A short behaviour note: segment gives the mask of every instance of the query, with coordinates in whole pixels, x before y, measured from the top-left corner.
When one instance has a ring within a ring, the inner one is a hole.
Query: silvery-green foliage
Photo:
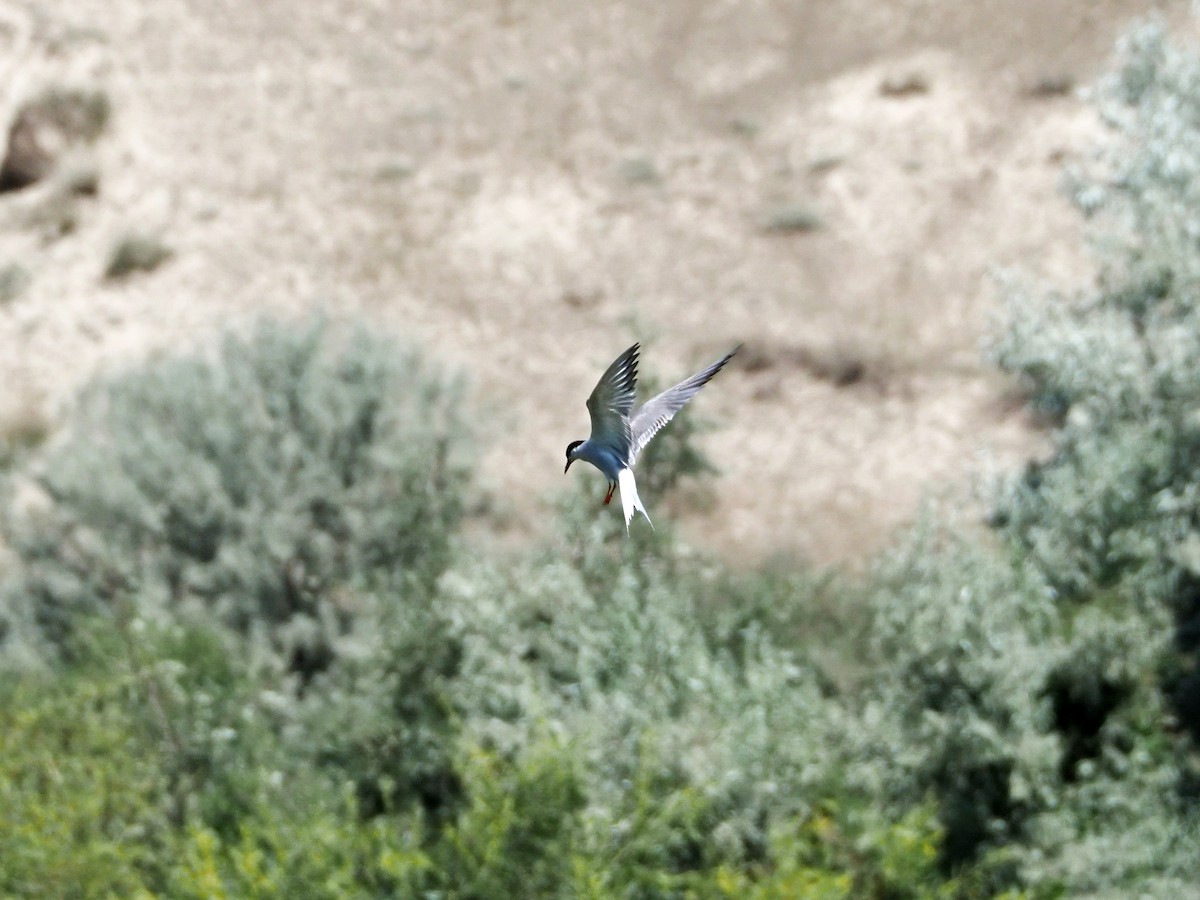
[[[951,866],[974,861],[997,868],[1000,886],[1016,881],[1031,886],[1099,884],[1095,871],[1082,881],[1080,859],[1105,855],[1103,870],[1110,885],[1145,887],[1144,859],[1160,857],[1183,872],[1185,837],[1193,832],[1179,795],[1178,749],[1163,728],[1169,721],[1155,674],[1170,641],[1169,624],[1130,605],[1114,605],[1104,597],[1085,607],[1066,606],[1037,570],[994,547],[961,536],[943,511],[940,529],[926,524],[882,567],[871,628],[878,674],[868,689],[860,715],[861,730],[846,744],[852,772],[869,783],[882,801],[904,810],[923,797],[934,797],[945,834],[942,861]],[[1146,804],[1169,815],[1168,823],[1144,828]]]
[[[1133,313],[1147,312],[1158,304],[1171,308],[1185,296],[1184,305],[1191,305],[1200,282],[1200,262],[1194,253],[1200,237],[1200,156],[1194,143],[1200,131],[1200,61],[1193,46],[1172,44],[1160,24],[1147,24],[1132,31],[1121,44],[1124,65],[1101,85],[1101,111],[1116,134],[1106,160],[1110,169],[1101,187],[1105,211],[1111,212],[1128,249],[1128,269],[1141,275],[1132,281],[1137,284],[1156,272],[1162,297],[1140,296],[1134,291],[1121,299]]]
[[[503,760],[519,760],[550,737],[570,748],[580,786],[584,845],[603,858],[628,858],[635,843],[669,869],[738,861],[765,852],[771,828],[809,814],[843,779],[845,738],[859,723],[825,691],[814,668],[752,614],[749,619],[714,615],[704,604],[715,605],[722,569],[689,550],[665,528],[628,538],[621,519],[598,507],[594,494],[585,490],[565,507],[553,546],[515,558],[461,560],[445,572],[426,603],[382,603],[371,633],[355,643],[358,653],[340,652],[338,666],[315,676],[294,712],[294,739],[354,783],[364,813],[405,809],[416,800],[435,819],[456,816],[473,803],[459,777],[462,756],[481,748]],[[772,603],[805,606],[805,595],[780,582],[775,597],[753,597],[757,609]],[[719,598],[730,605],[749,603],[751,597]]]
[[[365,816],[407,809],[414,804],[436,819],[452,814],[463,794],[454,766],[461,714],[470,714],[457,700],[463,641],[441,596],[383,594],[362,599],[372,610],[362,621],[367,626],[349,633],[338,646],[338,665],[316,675],[302,695],[282,708],[288,722],[286,738],[296,754],[308,754],[340,780],[353,785],[359,812]]]
[[[6,538],[19,561],[2,609],[28,608],[40,632],[59,652],[69,647],[73,622],[86,613],[105,609],[130,619],[193,616],[223,624],[234,635],[247,636],[264,661],[307,677],[328,665],[337,639],[356,619],[354,584],[387,583],[401,595],[428,591],[449,559],[449,536],[460,515],[467,474],[458,384],[383,338],[317,321],[302,326],[265,322],[250,337],[227,335],[214,355],[168,359],[102,383],[84,395],[69,428],[29,474],[45,497],[5,522]]]
[[[1184,613],[1193,578],[1190,548],[1196,544],[1197,472],[1200,468],[1200,316],[1200,154],[1200,58],[1193,49],[1171,46],[1158,26],[1144,26],[1126,39],[1124,68],[1102,85],[1102,107],[1116,131],[1098,186],[1097,226],[1108,237],[1100,281],[1091,294],[1071,300],[1012,292],[1010,324],[994,350],[1001,365],[1027,378],[1036,398],[1055,398],[1065,415],[1054,455],[1011,481],[997,501],[997,522],[1062,597],[1087,599],[1100,591],[1112,593],[1153,617]]]
[[[1098,288],[1081,298],[1036,297],[1011,289],[1010,324],[993,349],[1000,365],[1027,378],[1036,402],[1065,414],[1055,457],[1015,480],[998,505],[1008,533],[1025,545],[1053,585],[1069,596],[1122,581],[1150,604],[1170,598],[1179,569],[1172,562],[1192,531],[1194,478],[1200,459],[1200,373],[1195,364],[1200,348],[1200,252],[1200,59],[1192,49],[1171,46],[1160,27],[1151,25],[1136,30],[1124,43],[1125,67],[1101,85],[1101,107],[1115,131],[1102,173],[1080,181],[1094,198],[1097,230],[1106,235]]]
[[[1016,571],[1002,555],[926,524],[881,570],[872,634],[881,671],[870,693],[867,716],[880,722],[877,732],[893,741],[862,748],[890,764],[890,778],[880,786],[882,794],[904,805],[931,793],[938,799],[941,819],[947,831],[946,861],[955,864],[973,859],[984,849],[1021,839],[1029,817],[1050,804],[1058,781],[1059,743],[1051,728],[1049,702],[1043,691],[1057,651],[1054,610],[1048,593]]]
[[[1020,859],[1026,883],[1062,886],[1070,895],[1103,898],[1143,897],[1168,899],[1193,895],[1197,874],[1196,849],[1200,840],[1200,827],[1177,793],[1177,784],[1172,770],[1135,753],[1116,772],[1090,768],[1064,790],[1056,807],[1045,812],[1031,825],[1028,844],[1021,849]]]
[[[535,561],[459,568],[445,577],[440,609],[449,616],[463,652],[454,695],[469,741],[515,754],[545,728],[568,739],[581,764],[588,799],[584,815],[591,833],[619,843],[645,781],[705,797],[706,829],[724,836],[723,850],[706,850],[734,856],[765,843],[767,825],[809,810],[823,795],[838,765],[842,712],[820,690],[813,670],[753,625],[746,626],[738,656],[712,639],[694,582],[705,576],[680,576],[679,546],[640,556],[623,541],[596,551],[607,557],[603,576],[555,552]]]
[[[1041,680],[1052,732],[1060,744],[1055,802],[1028,818],[1021,858],[1027,878],[1057,881],[1069,890],[1102,895],[1104,890],[1143,891],[1152,896],[1177,896],[1172,887],[1194,875],[1195,816],[1185,798],[1194,747],[1183,735],[1200,733],[1200,706],[1188,698],[1196,686],[1196,624],[1200,619],[1200,517],[1200,367],[1200,57],[1194,48],[1171,45],[1158,25],[1140,27],[1124,42],[1125,65],[1099,89],[1102,112],[1114,131],[1098,172],[1075,176],[1074,194],[1097,228],[1100,274],[1094,288],[1080,297],[1038,296],[1010,287],[1009,325],[993,348],[1000,364],[1025,379],[1036,405],[1060,417],[1053,454],[1010,479],[996,497],[993,523],[1030,583],[1042,582],[1057,611],[1056,638],[1041,650],[1048,666]]]

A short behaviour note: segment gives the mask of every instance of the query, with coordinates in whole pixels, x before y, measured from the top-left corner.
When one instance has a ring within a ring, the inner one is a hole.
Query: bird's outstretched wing
[[[741,345],[713,364],[673,387],[669,388],[646,402],[634,413],[630,422],[631,447],[630,464],[657,433],[733,356]]]
[[[639,344],[636,343],[623,353],[608,367],[589,397],[586,404],[591,420],[591,441],[609,446],[618,451],[624,456],[633,456],[629,449],[631,441],[630,416],[635,397]]]

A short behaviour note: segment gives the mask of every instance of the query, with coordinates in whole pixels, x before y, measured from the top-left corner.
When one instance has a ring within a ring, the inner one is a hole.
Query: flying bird
[[[567,447],[564,474],[575,460],[583,460],[597,467],[608,479],[608,489],[603,502],[609,504],[615,490],[619,485],[627,530],[635,511],[640,511],[647,521],[652,523],[639,497],[632,468],[640,452],[672,418],[736,353],[740,345],[713,364],[649,400],[634,410],[639,344],[635,343],[609,366],[590,395],[586,403],[591,422],[591,433],[588,439],[572,441]]]

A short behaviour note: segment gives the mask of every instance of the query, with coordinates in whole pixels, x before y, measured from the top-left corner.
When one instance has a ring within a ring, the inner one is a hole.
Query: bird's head
[[[577,440],[570,443],[566,449],[566,465],[564,469],[564,474],[568,471],[570,466],[573,461],[578,458],[575,454],[576,449],[584,442],[581,440]]]

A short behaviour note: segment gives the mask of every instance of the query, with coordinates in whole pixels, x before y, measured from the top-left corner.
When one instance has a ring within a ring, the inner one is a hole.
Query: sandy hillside
[[[540,526],[548,492],[562,486],[562,448],[587,430],[583,400],[604,365],[635,338],[645,342],[644,367],[662,380],[685,374],[740,340],[747,343],[740,365],[715,381],[694,409],[725,424],[705,441],[723,471],[710,502],[683,511],[644,497],[659,516],[678,516],[692,537],[744,559],[778,551],[828,561],[860,558],[911,516],[922,491],[1021,460],[1039,443],[1004,384],[982,366],[978,343],[998,297],[987,273],[999,265],[1070,285],[1087,277],[1076,217],[1056,190],[1064,162],[1086,151],[1097,125],[1075,90],[1102,70],[1128,21],[1156,7],[1181,20],[1188,3],[928,0],[728,3],[632,0],[587,4],[261,0],[0,0],[0,112],[9,122],[22,100],[51,84],[105,91],[113,117],[97,145],[73,152],[49,181],[0,195],[0,267],[19,267],[21,289],[0,306],[0,420],[59,415],[75,389],[95,372],[210,339],[217,326],[265,313],[323,309],[361,314],[471,372],[479,399],[494,418],[481,480],[497,496],[492,527],[516,541]],[[158,238],[174,255],[151,273],[107,283],[101,275],[116,243],[130,233]],[[94,172],[99,194],[63,201],[62,179]]]

